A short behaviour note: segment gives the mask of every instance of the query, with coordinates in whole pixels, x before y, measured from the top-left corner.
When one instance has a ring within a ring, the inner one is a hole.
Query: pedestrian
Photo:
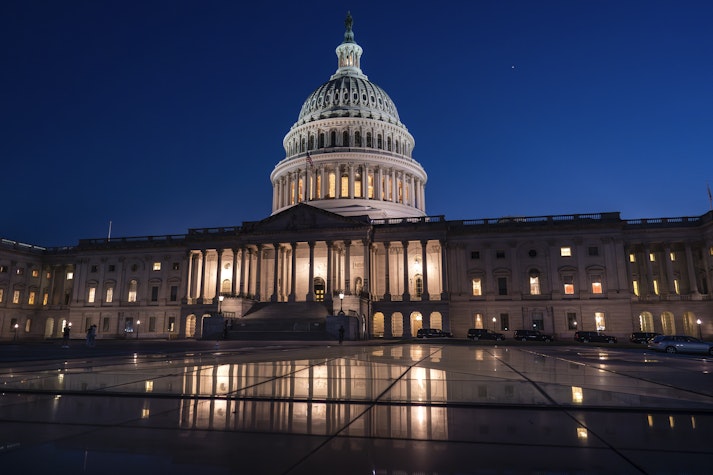
[[[95,345],[96,336],[97,332],[97,328],[96,324],[92,324],[89,329],[88,332],[87,341],[87,345],[90,347],[94,347]]]
[[[339,331],[338,329],[339,338],[339,342],[340,346],[342,344],[344,339],[344,335],[345,331],[343,326],[340,326]]]
[[[63,332],[63,348],[69,348],[70,330],[70,326],[67,322],[64,327]]]

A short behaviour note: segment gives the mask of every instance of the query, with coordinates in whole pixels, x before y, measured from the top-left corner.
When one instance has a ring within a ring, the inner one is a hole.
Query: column
[[[320,167],[320,172],[321,178],[320,183],[321,191],[320,195],[321,199],[324,199],[326,195],[327,186],[325,178],[325,166],[323,165],[321,166]]]
[[[670,244],[666,243],[664,249],[665,255],[663,256],[666,275],[668,292],[669,294],[674,295],[676,294],[674,282],[674,277],[671,260],[670,261],[671,252],[671,248]]]
[[[222,261],[223,249],[217,249],[217,260],[216,279],[215,294],[213,303],[216,303],[219,295],[220,295],[222,287],[221,277],[222,271]]]
[[[341,189],[341,164],[337,164],[335,174],[335,184],[336,198],[341,198],[342,194]]]
[[[647,291],[647,295],[655,295],[654,289],[653,280],[653,270],[651,261],[650,256],[650,250],[648,244],[644,244],[644,258],[646,266],[646,273],[647,285],[646,287]]]
[[[232,269],[231,294],[234,297],[236,294],[237,289],[236,287],[237,283],[237,279],[238,273],[237,275],[238,262],[237,257],[238,251],[237,247],[232,249],[233,254]]]
[[[252,265],[253,257],[253,252],[252,248],[248,248],[247,271],[247,294],[250,298],[254,298],[254,294],[252,286],[252,278],[253,272]]]
[[[314,301],[314,253],[315,241],[308,241],[309,251],[309,268],[308,275],[309,273],[308,292],[306,298],[306,300],[310,302]]]
[[[245,286],[244,284],[246,279],[245,274],[246,269],[245,262],[246,253],[246,249],[245,246],[241,247],[241,261],[240,274],[241,272],[239,292],[240,297],[245,297]]]
[[[449,287],[447,277],[447,264],[446,243],[445,239],[440,241],[441,251],[441,269],[442,277],[441,275],[442,285],[441,300],[446,300],[448,297],[448,291]]]
[[[363,259],[364,263],[363,270],[363,286],[362,290],[365,294],[369,296],[371,295],[370,288],[370,271],[371,267],[370,254],[370,242],[366,239],[362,239],[363,251]]]
[[[190,250],[186,252],[187,262],[186,290],[184,296],[184,303],[188,303],[191,299],[192,282],[191,282],[193,275],[193,267],[194,255]],[[103,287],[104,284],[102,282],[102,302],[106,297],[106,288]],[[52,293],[50,293],[50,298],[49,302],[51,302]],[[52,292],[52,288],[50,288],[50,292]]]
[[[422,300],[426,301],[430,300],[428,288],[428,276],[427,253],[427,248],[428,240],[421,240],[422,262],[422,269],[423,287]]]
[[[273,279],[273,290],[271,298],[271,302],[278,302],[278,292],[279,270],[279,256],[280,248],[279,243],[273,243],[274,252]]]
[[[368,166],[365,162],[362,167],[362,198],[369,199],[368,189],[369,185],[369,168]]]
[[[350,286],[350,270],[351,266],[350,259],[350,254],[351,240],[344,240],[345,250],[344,274],[345,278],[344,285],[344,290],[346,295],[351,295]]]
[[[375,198],[378,200],[383,200],[383,168],[379,165],[377,174],[378,176],[378,180],[374,180],[376,181],[375,186]]]
[[[204,293],[205,287],[204,282],[205,284],[206,264],[206,249],[200,250],[201,258],[201,272],[200,281],[198,284],[198,291],[197,295],[198,299],[198,303],[203,303],[205,298]]]
[[[255,296],[255,300],[260,301],[261,299],[261,272],[263,252],[263,245],[258,243],[256,252],[257,256],[257,262],[256,275],[255,279],[256,281]]]
[[[349,187],[348,194],[350,199],[354,199],[354,164],[349,162],[348,167],[348,181]]]
[[[395,203],[398,202],[397,194],[397,190],[396,171],[393,167],[391,170],[390,179],[391,177],[390,184],[391,198],[392,199],[388,200]]]
[[[409,282],[409,272],[408,251],[409,241],[402,241],[403,251],[403,291],[402,295],[403,301],[410,301]]]
[[[296,258],[297,242],[291,242],[290,244],[292,253],[291,260],[291,272],[290,293],[288,299],[289,302],[296,302],[296,294],[295,290],[296,284]]]
[[[685,248],[689,280],[690,294],[699,294],[696,277],[691,245],[690,243],[686,243]]]
[[[333,270],[332,266],[333,254],[333,241],[326,241],[327,249],[327,275],[325,293],[325,300],[329,302],[332,301],[333,287]]]
[[[390,242],[384,242],[385,254],[385,287],[384,300],[389,301],[391,300],[390,285],[390,273],[389,258]]]

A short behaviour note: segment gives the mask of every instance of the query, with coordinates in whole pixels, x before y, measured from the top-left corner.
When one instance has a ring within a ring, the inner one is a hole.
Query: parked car
[[[643,344],[648,343],[648,341],[661,334],[654,332],[633,332],[629,339],[630,342],[639,344]]]
[[[422,328],[417,331],[417,338],[439,338],[452,337],[452,334],[439,329],[426,328]]]
[[[505,337],[503,334],[495,332],[485,329],[469,329],[467,333],[467,338],[471,339],[475,341],[480,340],[492,340],[501,341],[505,339]]]
[[[660,335],[653,338],[648,344],[648,348],[657,351],[664,351],[668,353],[705,353],[713,356],[713,342],[704,341],[694,337],[682,335]]]
[[[604,334],[600,332],[594,331],[577,331],[574,335],[574,339],[575,341],[587,343],[588,342],[599,342],[616,343],[617,341],[616,337]]]
[[[514,339],[524,341],[540,341],[549,342],[554,340],[553,335],[544,334],[539,331],[535,330],[516,330],[514,334]]]

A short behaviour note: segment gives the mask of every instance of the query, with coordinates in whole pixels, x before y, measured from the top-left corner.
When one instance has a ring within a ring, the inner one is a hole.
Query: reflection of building
[[[355,42],[349,17],[344,40],[337,48],[338,68],[334,75],[307,98],[294,125],[284,138],[285,157],[272,171],[273,214],[260,222],[244,222],[241,226],[188,230],[187,234],[136,238],[84,239],[73,247],[46,249],[5,240],[0,243],[0,338],[59,337],[65,322],[72,322],[74,336],[96,323],[101,337],[191,337],[199,335],[203,317],[216,312],[247,322],[276,315],[328,315],[341,308],[359,320],[362,337],[409,337],[421,327],[444,328],[463,338],[468,328],[480,327],[509,332],[519,328],[538,328],[568,339],[576,329],[601,330],[622,336],[634,330],[695,334],[713,334],[711,292],[713,270],[713,212],[689,218],[622,220],[617,213],[448,221],[442,216],[428,216],[425,211],[426,172],[413,157],[414,142],[387,93],[366,78],[361,69],[361,49]]]

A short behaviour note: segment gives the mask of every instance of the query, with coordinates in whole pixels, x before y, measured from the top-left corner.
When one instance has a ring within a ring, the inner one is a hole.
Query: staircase
[[[243,317],[233,321],[233,325],[228,334],[228,339],[243,340],[247,339],[262,340],[274,339],[281,340],[312,340],[333,339],[326,332],[326,319],[330,312],[326,304],[321,302],[296,302],[284,303],[259,302],[255,304]]]

